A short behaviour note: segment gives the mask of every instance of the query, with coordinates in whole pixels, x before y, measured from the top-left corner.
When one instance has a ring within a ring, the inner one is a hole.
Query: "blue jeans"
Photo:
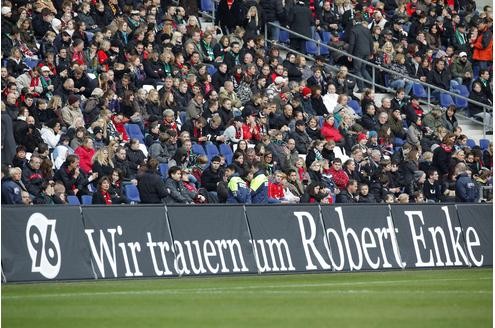
[[[280,30],[279,27],[271,25],[269,25],[268,28],[268,38],[272,40],[278,41],[279,39]],[[280,25],[280,22],[276,20],[276,21],[271,22],[274,24]]]
[[[391,87],[395,90],[402,88],[403,88],[406,95],[408,95],[412,89],[413,85],[414,84],[410,81],[406,81],[402,79],[397,79],[399,80],[395,80],[390,83],[390,87]]]
[[[356,60],[353,59],[353,66],[354,74],[362,78],[367,81],[371,82],[372,81],[372,77],[368,71],[367,66],[360,61]],[[362,79],[357,79],[356,83],[358,87],[359,91],[364,89],[364,83]]]

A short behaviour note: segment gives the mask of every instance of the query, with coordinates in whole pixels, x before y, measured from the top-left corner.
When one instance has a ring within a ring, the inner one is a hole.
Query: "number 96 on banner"
[[[26,238],[28,250],[32,261],[31,272],[38,272],[45,277],[49,279],[55,278],[59,273],[61,261],[61,257],[59,241],[55,230],[56,220],[50,220],[40,213],[33,213],[30,217],[27,223],[26,230]]]

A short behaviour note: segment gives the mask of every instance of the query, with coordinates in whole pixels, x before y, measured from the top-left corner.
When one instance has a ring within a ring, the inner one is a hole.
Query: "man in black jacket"
[[[201,183],[204,188],[209,192],[216,192],[218,184],[223,181],[224,171],[220,166],[221,160],[220,156],[214,156],[211,161],[210,166],[206,168],[203,172],[201,176]]]
[[[22,180],[26,187],[28,192],[32,195],[37,196],[41,191],[41,187],[44,181],[43,177],[40,171],[40,166],[43,160],[38,156],[32,155],[30,159],[29,164],[24,169],[22,173]]]
[[[269,22],[278,25],[285,23],[285,11],[283,3],[283,0],[261,0],[260,5],[263,13],[264,23],[265,24]],[[272,25],[268,25],[268,37],[273,40],[278,40],[279,38],[280,29]]]
[[[165,198],[170,194],[160,176],[157,172],[158,161],[154,159],[150,159],[146,166],[147,170],[142,174],[138,175],[137,179],[138,181],[137,189],[138,187],[141,203],[148,204],[153,204],[162,203]]]
[[[428,76],[428,83],[432,84],[446,90],[450,90],[450,85],[451,75],[449,71],[445,68],[446,64],[443,59],[437,59],[434,65],[434,67],[430,72]],[[439,97],[440,92],[437,90],[435,90],[431,93],[435,96]]]
[[[291,30],[297,33],[306,37],[311,38],[311,25],[314,25],[311,10],[306,6],[304,1],[297,1],[295,6],[290,9],[288,16],[288,22]],[[291,48],[301,53],[305,53],[305,46],[306,40],[292,34],[290,36]]]
[[[373,51],[373,39],[371,34],[366,25],[368,23],[363,18],[361,14],[357,13],[355,16],[355,24],[350,31],[348,52],[357,57],[364,59],[369,59]],[[367,81],[371,81],[372,79],[367,67],[360,61],[356,60],[352,60],[354,73]],[[363,80],[359,79],[358,78],[357,83],[359,89],[358,92],[362,92],[364,88]]]
[[[298,120],[295,124],[295,131],[294,131],[290,133],[290,138],[293,138],[295,141],[295,145],[297,150],[299,154],[307,154],[307,152],[308,148],[311,143],[311,139],[305,130],[305,122],[302,120]]]
[[[358,201],[356,197],[355,198],[355,194],[357,191],[358,185],[356,180],[350,179],[347,185],[345,190],[341,191],[340,193],[336,195],[336,203],[357,203]]]

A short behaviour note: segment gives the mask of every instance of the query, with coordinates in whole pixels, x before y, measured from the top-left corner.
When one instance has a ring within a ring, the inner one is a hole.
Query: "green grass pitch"
[[[26,284],[8,284],[2,286],[2,327],[67,327],[71,328],[119,327],[381,327],[490,327],[492,323],[492,269],[477,269],[405,271],[324,274],[214,277],[204,278],[157,279]]]

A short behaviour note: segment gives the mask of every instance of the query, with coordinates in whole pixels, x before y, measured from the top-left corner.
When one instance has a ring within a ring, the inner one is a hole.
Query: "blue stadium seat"
[[[218,149],[216,145],[210,142],[209,142],[205,144],[206,154],[208,156],[209,162],[215,156],[220,154]]]
[[[331,33],[329,32],[322,32],[322,44],[329,45],[329,44],[331,37]],[[320,55],[328,55],[329,53],[329,48],[328,48],[324,46],[320,46]]]
[[[468,101],[466,99],[462,99],[458,97],[454,97],[455,105],[457,108],[458,109],[464,109],[468,107]]]
[[[208,74],[211,75],[215,74],[217,72],[217,68],[216,67],[212,65],[208,65],[207,68]]]
[[[459,92],[459,94],[465,97],[469,97],[470,94],[468,88],[464,85],[460,84],[455,86],[455,90]]]
[[[318,47],[316,43],[317,42],[311,41],[307,41],[305,42],[306,48],[306,53],[309,54],[315,55],[319,55]]]
[[[78,197],[73,195],[69,195],[67,196],[67,200],[69,204],[70,205],[81,205],[81,204]]]
[[[23,60],[24,64],[28,66],[29,68],[33,69],[37,66],[38,62],[38,60],[30,58],[24,58]]]
[[[214,12],[215,8],[214,7],[214,1],[212,0],[201,0],[201,10],[205,12]]]
[[[490,140],[486,139],[480,139],[479,141],[479,145],[482,150],[484,150],[488,149],[490,142]]]
[[[412,91],[413,95],[414,95],[421,98],[425,98],[427,97],[427,93],[425,89],[422,85],[418,83],[414,83],[413,86]]]
[[[455,105],[453,98],[448,94],[444,93],[441,93],[440,96],[440,106],[445,108],[451,105]]]
[[[231,148],[229,145],[225,144],[220,144],[219,148],[220,154],[224,156],[227,164],[230,165],[232,162],[233,157],[233,153]]]
[[[187,120],[187,115],[185,111],[181,111],[180,113],[179,111],[179,117],[182,124],[183,126]]]
[[[168,172],[169,168],[168,164],[164,163],[161,163],[159,166],[159,168],[160,174],[163,179],[164,180],[168,178]]]
[[[144,136],[139,125],[137,124],[135,124],[129,123],[125,125],[127,132],[130,138],[138,139],[140,143],[144,144]]]
[[[318,119],[319,128],[321,128],[323,125],[324,121],[325,121],[323,116],[319,116],[317,117]]]
[[[472,147],[476,146],[476,142],[472,139],[468,139],[466,144],[471,148],[474,148]]]
[[[202,145],[195,143],[193,144],[192,145],[192,151],[194,154],[201,155],[206,155],[206,153]]]
[[[133,203],[138,203],[141,201],[140,198],[139,191],[135,185],[133,184],[129,184],[125,185],[125,192],[126,196],[132,204]]]
[[[92,196],[88,195],[84,195],[80,198],[82,198],[82,204],[85,205],[91,205],[92,203]]]
[[[289,43],[289,32],[284,30],[280,30],[279,32],[279,36],[278,41],[285,44]]]
[[[348,102],[348,104],[354,111],[357,115],[362,116],[362,109],[360,105],[356,100],[352,99],[351,98]]]

